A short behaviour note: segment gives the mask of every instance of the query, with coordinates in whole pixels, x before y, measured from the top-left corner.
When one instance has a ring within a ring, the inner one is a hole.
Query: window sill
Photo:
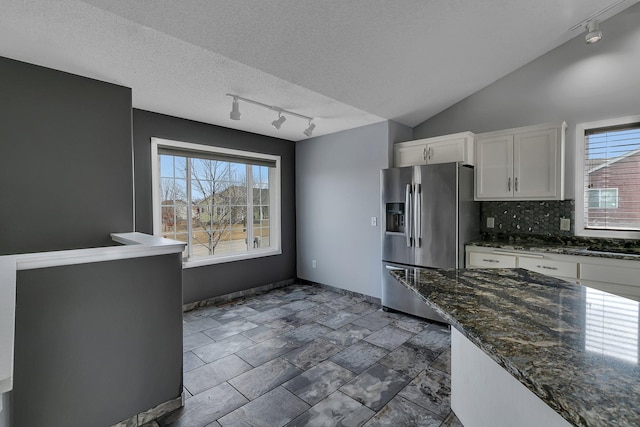
[[[193,268],[230,262],[259,258],[277,255],[281,255],[282,251],[279,249],[270,249],[256,250],[250,252],[238,254],[231,254],[227,256],[209,257],[183,261],[183,269]]]
[[[634,231],[628,231],[604,230],[584,229],[578,230],[577,228],[575,235],[579,237],[594,237],[598,238],[619,239],[640,239],[640,232]]]

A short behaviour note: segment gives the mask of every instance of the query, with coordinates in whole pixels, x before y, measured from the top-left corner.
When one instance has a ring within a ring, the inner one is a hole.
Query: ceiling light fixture
[[[310,121],[309,120],[309,124],[308,128],[303,131],[303,134],[307,136],[307,137],[311,137],[312,134],[316,126],[315,124]]]
[[[282,125],[286,120],[286,117],[281,114],[283,113],[279,112],[278,119],[274,120],[271,124],[276,130],[280,130],[280,129]]]
[[[237,97],[233,97],[232,109],[230,113],[230,119],[235,120],[240,120],[241,114],[239,108],[239,102]]]
[[[602,32],[599,27],[599,20],[594,20],[587,23],[586,26],[587,33],[585,37],[585,42],[588,44],[592,44],[596,43],[602,39]]]
[[[271,123],[276,130],[280,129],[282,125],[287,119],[284,114],[297,117],[308,121],[309,125],[303,132],[305,136],[310,137],[317,126],[313,123],[314,118],[280,108],[276,106],[272,106],[256,101],[233,94],[227,93],[226,95],[233,98],[232,109],[230,113],[230,118],[233,120],[240,120],[239,100],[241,101],[260,106],[261,107],[278,112],[278,118]]]
[[[585,19],[570,28],[568,32],[572,32],[578,29],[582,29],[586,28],[587,33],[585,36],[585,42],[588,44],[593,44],[602,39],[602,32],[599,27],[600,21],[596,19],[605,13],[609,12],[605,18],[610,17],[611,13],[615,13],[615,9],[627,0],[617,0],[598,11],[593,13]]]

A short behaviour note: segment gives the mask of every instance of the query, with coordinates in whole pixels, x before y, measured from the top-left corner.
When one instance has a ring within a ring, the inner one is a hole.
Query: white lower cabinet
[[[473,267],[484,268],[516,268],[517,260],[516,256],[510,255],[503,255],[491,253],[477,252],[470,252],[468,255],[468,264]]]
[[[600,263],[596,264],[587,262],[581,263],[580,274],[580,283],[584,285],[640,301],[640,262],[637,268],[627,263],[639,263],[635,261],[615,260],[611,259],[607,264]]]
[[[587,256],[529,252],[530,251],[511,251],[493,247],[466,246],[466,268],[522,268],[565,280],[578,283],[607,292],[640,301],[640,261]]]
[[[577,279],[578,269],[578,263],[573,261],[562,261],[545,258],[541,259],[522,257],[518,257],[518,267],[555,277],[574,279]]]

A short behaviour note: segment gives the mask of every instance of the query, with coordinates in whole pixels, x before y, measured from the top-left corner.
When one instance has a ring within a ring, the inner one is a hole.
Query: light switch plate
[[[488,217],[487,220],[487,228],[494,228],[495,224],[495,218],[493,217]]]
[[[377,225],[377,217],[371,217],[371,225],[372,227],[376,227]]]
[[[565,231],[570,231],[571,222],[569,218],[561,218],[560,221],[560,230]]]

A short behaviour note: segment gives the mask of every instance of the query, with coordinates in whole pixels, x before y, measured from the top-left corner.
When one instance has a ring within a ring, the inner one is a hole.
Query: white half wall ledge
[[[128,233],[112,233],[111,237],[114,242],[122,244],[114,246],[34,253],[0,256],[0,396],[13,388],[16,287],[17,271],[71,265],[155,256],[183,252],[186,243],[137,232]]]

